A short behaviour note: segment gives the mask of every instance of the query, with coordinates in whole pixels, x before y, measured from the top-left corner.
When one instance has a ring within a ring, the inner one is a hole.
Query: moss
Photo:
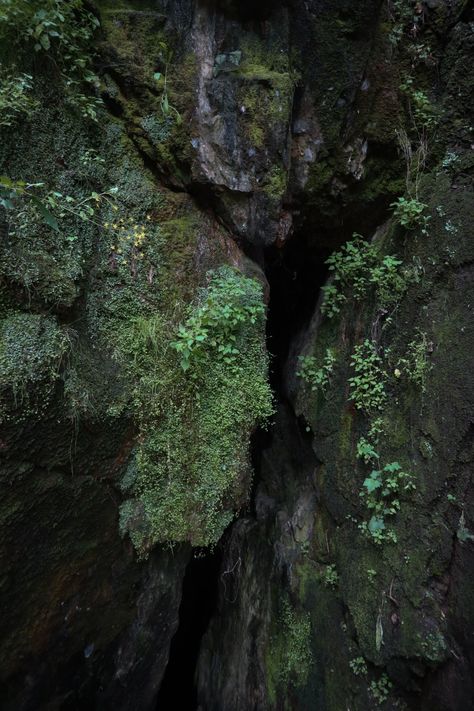
[[[309,613],[294,609],[288,601],[284,598],[278,622],[279,626],[272,637],[265,658],[267,691],[271,705],[275,705],[277,698],[286,697],[288,693],[288,687],[304,687],[307,682],[313,660],[311,645],[311,622]]]
[[[205,546],[216,542],[232,519],[236,508],[245,501],[250,480],[250,469],[248,459],[248,440],[254,424],[263,421],[270,412],[270,396],[266,378],[267,363],[262,340],[262,322],[243,330],[237,340],[239,352],[235,362],[220,360],[213,352],[202,351],[203,361],[188,374],[180,368],[178,353],[169,346],[178,325],[171,314],[160,316],[156,315],[147,320],[132,320],[128,327],[119,334],[117,345],[117,355],[133,382],[132,403],[140,428],[140,443],[136,452],[136,480],[131,488],[138,502],[122,510],[122,526],[127,528],[138,550],[143,553],[156,542],[191,541],[193,545]],[[248,292],[252,280],[240,277]],[[254,284],[252,297],[247,293],[246,299],[259,297]]]
[[[287,175],[283,168],[275,166],[270,172],[266,178],[265,184],[263,190],[270,198],[276,201],[281,201],[287,188]]]
[[[13,313],[0,321],[0,388],[1,392],[0,417],[3,422],[13,419],[39,418],[48,407],[58,378],[62,360],[70,345],[70,339],[65,331],[60,329],[54,318],[33,314]]]

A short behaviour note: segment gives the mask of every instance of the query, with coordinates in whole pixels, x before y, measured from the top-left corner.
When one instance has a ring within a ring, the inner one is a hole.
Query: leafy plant
[[[351,358],[351,365],[356,374],[349,379],[350,391],[350,396],[355,405],[358,410],[362,410],[368,414],[382,409],[386,401],[386,395],[384,383],[386,377],[382,367],[382,360],[378,354],[374,343],[367,339],[361,344],[357,345]]]
[[[261,297],[261,289],[256,281],[245,277],[229,267],[224,267],[211,274],[211,280],[208,289],[202,290],[198,304],[191,308],[187,319],[178,329],[177,339],[170,344],[181,355],[181,368],[186,372],[194,362],[201,362],[207,353],[212,352],[214,358],[223,360],[227,364],[233,363],[239,354],[238,339],[245,324],[254,324],[263,317],[265,310]]]
[[[368,672],[367,665],[366,661],[365,661],[364,657],[360,656],[353,659],[348,663],[355,676],[366,676]]]
[[[415,126],[424,129],[430,129],[434,128],[437,122],[437,116],[435,110],[426,93],[420,89],[415,88],[413,77],[407,76],[400,86],[401,92],[407,97]]]
[[[396,535],[394,531],[387,528],[385,518],[389,516],[394,516],[400,509],[400,494],[412,492],[415,488],[412,475],[405,472],[397,461],[386,465],[380,470],[373,470],[369,476],[364,481],[360,496],[364,501],[371,515],[370,520],[360,525],[361,529],[367,532],[378,545],[385,540],[396,542]]]
[[[405,355],[398,360],[397,364],[397,368],[401,375],[405,374],[410,381],[421,388],[422,393],[426,391],[426,380],[432,368],[432,364],[429,359],[429,354],[432,349],[428,341],[427,334],[419,329],[417,331],[417,337],[408,344]]]
[[[332,282],[322,289],[324,297],[321,312],[331,318],[339,313],[343,304],[347,302],[347,292],[352,299],[359,300],[364,299],[370,289],[374,288],[380,308],[387,308],[400,300],[407,288],[407,274],[401,271],[402,262],[392,255],[380,256],[377,249],[374,245],[367,242],[359,235],[355,234],[353,239],[332,255],[326,262],[332,275]]]
[[[389,679],[386,674],[382,674],[382,675],[378,680],[374,680],[370,683],[369,690],[375,701],[379,704],[384,704],[388,698],[393,685]]]
[[[50,54],[60,69],[69,102],[81,111],[84,117],[97,121],[98,117],[97,110],[103,104],[98,97],[84,91],[84,87],[95,89],[99,84],[98,78],[92,69],[91,54],[89,48],[94,32],[99,26],[99,20],[86,6],[82,0],[0,0],[0,42],[15,52],[16,59],[26,57],[30,51]]]
[[[337,572],[335,564],[331,564],[326,566],[325,567],[324,571],[321,575],[321,579],[325,586],[328,587],[335,588],[337,585],[339,580],[339,576]]]
[[[399,197],[396,202],[390,204],[394,211],[394,216],[400,223],[404,227],[409,230],[421,227],[424,234],[426,234],[427,223],[431,218],[424,213],[428,206],[415,198],[411,198]]]
[[[379,459],[379,456],[374,447],[368,440],[361,436],[357,444],[357,457],[363,460],[366,464]]]
[[[299,356],[300,367],[296,374],[309,384],[313,392],[320,390],[324,392],[330,383],[331,375],[333,374],[336,358],[333,350],[328,348],[326,351],[326,356],[322,366],[318,369],[316,360],[314,356]]]
[[[168,75],[169,69],[173,56],[173,51],[165,42],[161,41],[158,44],[161,57],[165,67],[163,75],[161,72],[155,72],[153,76],[156,82],[161,82],[163,79],[163,85],[160,106],[163,116],[168,117],[173,116],[178,126],[182,121],[182,117],[175,107],[170,104],[168,89]]]

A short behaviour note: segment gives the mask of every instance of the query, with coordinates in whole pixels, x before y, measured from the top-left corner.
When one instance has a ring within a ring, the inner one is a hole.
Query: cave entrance
[[[179,611],[179,626],[171,642],[169,659],[157,699],[156,711],[195,711],[197,707],[197,692],[195,682],[195,673],[202,638],[216,609],[218,590],[218,581],[222,558],[222,549],[218,545],[212,552],[206,551],[196,552],[187,566],[184,578],[181,604]]]
[[[271,358],[270,378],[272,386],[277,396],[281,394],[285,366],[293,339],[309,322],[313,316],[321,288],[327,279],[328,269],[325,263],[330,251],[322,251],[309,244],[307,236],[303,233],[298,233],[282,247],[270,246],[265,251],[265,272],[270,288],[270,297],[267,322],[267,345]]]

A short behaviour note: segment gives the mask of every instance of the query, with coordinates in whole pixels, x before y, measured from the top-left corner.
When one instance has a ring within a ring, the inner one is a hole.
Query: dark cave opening
[[[321,288],[327,277],[328,269],[325,263],[330,253],[314,248],[304,233],[297,233],[282,247],[271,246],[266,249],[264,257],[265,272],[270,288],[270,297],[267,321],[267,345],[271,358],[270,378],[273,389],[277,394],[281,394],[283,374],[292,341],[296,335],[310,320],[314,312]]]
[[[182,711],[196,711],[198,702],[195,681],[195,674],[202,637],[206,631],[217,604],[218,583],[222,557],[222,550],[219,545],[212,551],[196,551],[188,564],[184,578],[181,602],[179,612],[179,626],[171,642],[169,659],[157,699],[156,711],[171,711],[175,709]]]

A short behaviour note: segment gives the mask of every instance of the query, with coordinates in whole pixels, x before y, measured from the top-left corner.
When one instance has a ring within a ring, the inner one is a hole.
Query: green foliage
[[[331,564],[326,566],[321,576],[321,580],[326,587],[336,588],[339,581],[339,576],[337,572],[335,564]]]
[[[162,93],[160,101],[160,107],[164,118],[172,118],[179,126],[182,121],[182,117],[174,106],[172,106],[169,100],[168,85],[169,81],[168,77],[169,67],[173,58],[173,50],[163,41],[159,41],[158,45],[160,56],[165,68],[164,73],[158,72],[154,72],[154,79],[158,84],[162,84]]]
[[[33,77],[29,74],[22,73],[18,74],[5,70],[0,63],[0,126],[11,126],[21,118],[30,118],[35,109],[37,108],[38,102],[32,97],[31,92],[33,84]]]
[[[365,464],[378,460],[379,456],[371,442],[361,436],[357,444],[357,457],[363,460]]]
[[[283,612],[284,640],[285,640],[283,657],[280,674],[281,681],[286,685],[292,683],[297,686],[302,686],[306,682],[312,662],[312,654],[310,645],[311,637],[311,624],[309,612],[296,612],[289,603],[285,601]]]
[[[353,659],[348,663],[351,669],[355,676],[366,676],[368,672],[367,665],[366,661],[365,661],[364,657],[360,656]]]
[[[53,318],[32,314],[13,313],[0,321],[0,421],[6,421],[12,418],[21,419],[29,415],[38,416],[46,409],[58,379],[62,360],[70,346],[70,338],[66,332],[60,329]]]
[[[214,359],[223,361],[227,364],[233,364],[239,355],[238,342],[242,329],[246,324],[254,325],[263,317],[265,310],[261,297],[261,288],[255,280],[246,278],[230,268],[224,267],[212,275],[209,286],[201,292],[200,299],[197,305],[191,308],[187,319],[178,329],[178,339],[170,344],[181,355],[181,367],[185,372],[193,365],[201,363],[211,354]]]
[[[364,481],[360,495],[371,515],[369,522],[363,522],[360,526],[361,530],[369,534],[374,542],[379,544],[386,540],[397,542],[395,531],[387,528],[385,519],[389,516],[394,516],[400,509],[400,496],[404,493],[409,493],[415,489],[412,475],[404,472],[399,462],[392,462],[380,470],[373,470],[369,476]]]
[[[112,201],[114,190],[102,193],[94,192],[80,196],[74,196],[47,189],[44,183],[28,183],[24,181],[13,181],[5,176],[0,178],[0,205],[6,209],[8,235],[0,245],[0,273],[5,277],[20,284],[30,292],[34,291],[49,303],[71,304],[77,295],[77,283],[83,272],[85,254],[91,248],[92,228],[98,227],[97,214],[102,204]]]
[[[414,124],[418,128],[430,130],[436,126],[438,118],[434,108],[425,92],[419,89],[415,88],[413,78],[408,75],[400,86],[401,92],[408,98],[409,106],[413,119]]]
[[[426,234],[426,229],[430,216],[424,214],[428,206],[415,198],[411,198],[399,197],[396,202],[392,203],[391,206],[394,210],[394,216],[400,223],[404,227],[409,230],[421,227],[424,234]]]
[[[376,703],[380,705],[385,703],[388,698],[393,685],[390,681],[386,674],[382,674],[382,675],[378,680],[374,680],[370,683],[369,690]]]
[[[318,369],[316,360],[314,356],[299,356],[300,367],[296,374],[305,381],[311,388],[313,392],[319,390],[325,392],[330,383],[331,377],[333,373],[336,359],[333,349],[326,349],[326,356],[323,365]]]
[[[353,239],[332,255],[326,262],[333,275],[332,283],[323,288],[324,299],[321,309],[324,314],[331,318],[340,313],[341,307],[348,299],[348,295],[353,299],[360,301],[365,298],[370,289],[375,289],[377,299],[381,308],[386,308],[398,302],[406,290],[407,286],[407,275],[401,272],[401,261],[390,255],[380,257],[376,246],[367,242],[359,235],[355,234]]]
[[[398,360],[397,365],[396,373],[405,374],[409,381],[420,387],[422,392],[426,392],[426,382],[428,375],[432,369],[432,364],[429,358],[432,347],[428,341],[427,334],[418,329],[416,338],[409,343],[406,349],[405,355]]]
[[[84,91],[84,87],[96,88],[99,84],[98,79],[92,70],[90,46],[94,32],[99,26],[98,18],[89,11],[82,0],[0,0],[0,42],[24,62],[28,61],[28,56],[31,51],[40,54],[47,53],[53,58],[56,65],[60,68],[68,101],[80,111],[84,117],[96,121],[98,117],[97,111],[102,103],[99,98]]]
[[[408,269],[401,273],[401,269],[402,262],[391,255],[386,255],[379,264],[373,267],[370,275],[371,283],[375,286],[376,290],[377,302],[381,309],[385,309],[396,304],[401,299],[407,288],[408,279],[412,277]]]
[[[377,571],[374,569],[371,568],[366,571],[369,582],[373,582],[375,579],[377,575]]]
[[[275,165],[268,174],[264,188],[265,193],[271,198],[278,201],[281,200],[287,188],[288,177],[287,174],[283,168]]]
[[[145,554],[154,543],[189,541],[196,546],[209,546],[219,539],[241,503],[245,501],[251,477],[248,449],[249,436],[257,424],[264,424],[272,411],[271,393],[267,380],[268,361],[263,339],[265,315],[261,285],[226,266],[209,274],[209,283],[186,310],[186,318],[180,325],[166,319],[165,313],[127,320],[115,336],[117,357],[132,383],[131,403],[140,429],[139,444],[134,455],[135,479],[126,486],[131,498],[121,509],[121,528],[127,531],[139,552]]]
[[[386,377],[382,367],[382,360],[378,354],[374,343],[366,339],[363,343],[356,346],[351,358],[351,365],[356,375],[349,378],[350,392],[350,396],[355,405],[358,410],[362,410],[368,414],[382,409],[386,401],[386,395],[384,383]]]

